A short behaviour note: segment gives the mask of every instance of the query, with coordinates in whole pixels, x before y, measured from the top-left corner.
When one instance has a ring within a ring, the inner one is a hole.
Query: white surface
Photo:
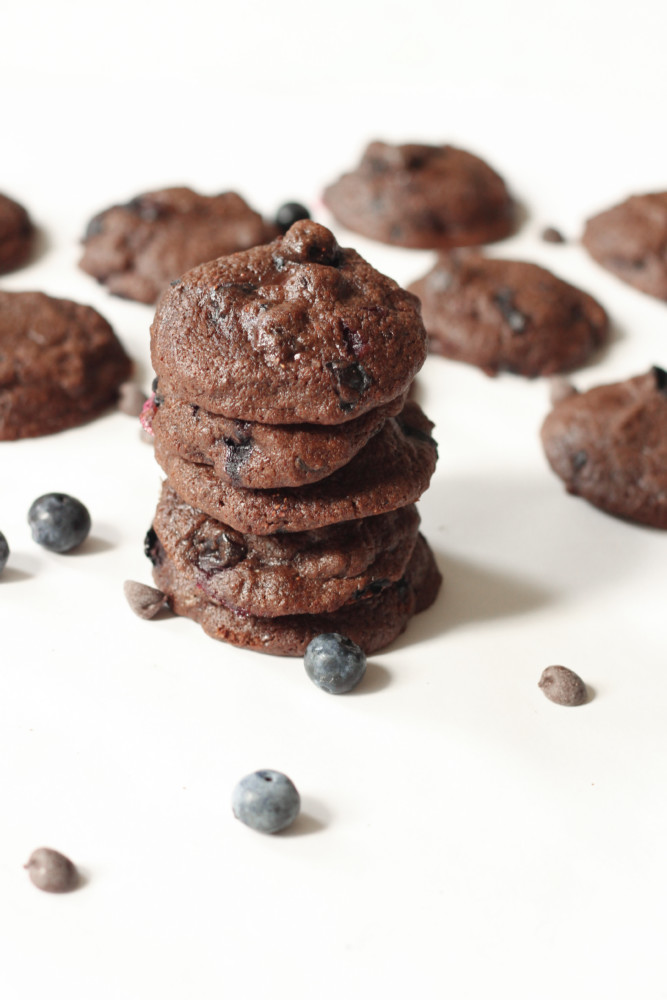
[[[123,602],[123,579],[151,580],[141,545],[157,501],[160,473],[132,420],[117,413],[58,436],[0,445],[0,523],[13,552],[0,584],[3,647],[0,687],[1,832],[0,983],[6,1000],[145,1000],[443,996],[461,999],[664,998],[667,699],[663,641],[667,537],[608,517],[566,494],[542,457],[536,432],[548,408],[546,383],[487,378],[472,368],[431,358],[420,376],[424,407],[435,423],[442,459],[420,511],[446,580],[440,599],[389,651],[373,657],[363,689],[345,698],[328,697],[309,684],[299,660],[264,657],[214,643],[187,620],[139,621]],[[249,4],[241,11],[195,1],[184,14],[173,5],[15,5],[3,14],[1,163],[0,188],[27,203],[49,243],[32,266],[0,280],[2,289],[36,288],[93,304],[114,324],[149,387],[148,332],[152,309],[114,299],[76,268],[79,237],[91,213],[143,190],[184,181],[206,192],[236,187],[267,213],[291,197],[314,204],[322,185],[352,163],[368,138],[450,140],[487,156],[504,174],[530,213],[521,233],[492,252],[537,260],[600,297],[614,319],[615,343],[574,379],[581,388],[667,365],[667,307],[619,283],[588,260],[574,241],[563,247],[541,243],[540,228],[552,223],[576,239],[586,216],[630,193],[667,186],[663,47],[667,17],[661,4],[560,3],[553,16],[534,3],[505,4]],[[264,765],[286,771],[301,790],[305,812],[293,832],[272,838],[254,834],[232,819],[230,792],[241,775]],[[34,497],[56,489],[81,497],[93,515],[93,534],[79,554],[54,556],[32,544],[25,515]],[[84,870],[88,882],[73,895],[53,898],[33,888],[21,866],[42,843],[66,852]],[[549,663],[570,665],[595,689],[590,705],[570,711],[549,703],[535,685]],[[388,248],[340,233],[380,268],[403,282],[424,273],[431,255]]]

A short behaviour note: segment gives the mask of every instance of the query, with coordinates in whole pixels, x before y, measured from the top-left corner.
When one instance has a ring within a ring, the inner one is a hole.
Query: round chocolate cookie
[[[162,442],[165,449],[188,461],[211,466],[219,479],[233,486],[255,489],[301,486],[325,478],[349,462],[381,428],[386,420],[400,412],[405,402],[405,394],[344,424],[334,425],[297,424],[280,426],[235,420],[207,412],[199,407],[171,397],[163,397],[158,390],[153,399],[150,417],[145,416],[144,424],[149,423],[156,438]]]
[[[578,495],[611,514],[658,528],[667,528],[667,372],[654,367],[649,373],[618,383],[600,386],[583,393],[574,393],[559,401],[544,421],[541,432],[542,444],[551,467],[565,483],[568,492]]]
[[[250,490],[231,487],[217,478],[210,466],[187,462],[165,449],[158,439],[155,443],[155,456],[178,495],[199,510],[239,531],[263,535],[283,531],[303,531],[391,511],[415,502],[428,487],[437,459],[436,445],[429,433],[433,426],[415,403],[407,402],[400,416],[387,421],[380,432],[344,467],[325,479],[305,486],[278,490]]]
[[[464,250],[441,256],[432,271],[409,288],[420,298],[431,350],[452,359],[476,365],[490,375],[505,371],[530,377],[559,373],[581,366],[607,339],[609,323],[605,311],[591,296],[535,264],[489,258],[476,251]]]
[[[332,612],[349,602],[372,596],[403,576],[417,539],[419,516],[414,505],[382,515],[329,526],[311,531],[262,535],[243,534],[211,518],[182,501],[168,485],[164,483],[153,526],[179,577],[190,579],[212,602],[263,617]]]
[[[27,212],[20,204],[0,193],[0,273],[5,273],[21,267],[29,258],[33,245],[35,230]]]
[[[189,272],[161,298],[151,330],[151,353],[161,392],[230,418],[273,424],[309,423],[333,424],[347,421],[401,396],[426,358],[426,338],[416,298],[379,273],[352,250],[340,248],[330,231],[307,219],[294,224],[286,235],[270,244],[204,264]]]
[[[94,217],[89,224],[83,240],[85,250],[79,266],[106,286],[112,294],[146,303],[154,303],[169,283],[194,266],[217,257],[270,241],[280,232],[274,224],[265,222],[238,194],[230,191],[210,198],[183,187],[142,194],[126,204],[114,206]]]
[[[595,260],[622,280],[642,291],[663,300],[667,300],[667,191],[630,197],[626,201],[599,214],[587,221],[582,241],[584,246]]]
[[[333,632],[345,635],[358,644],[368,655],[388,645],[403,631],[412,615],[428,608],[435,600],[441,583],[441,577],[427,543],[420,534],[404,576],[384,589],[377,596],[361,599],[330,614],[308,614],[261,618],[208,601],[200,588],[187,577],[181,577],[156,536],[149,553],[154,564],[153,576],[157,587],[168,596],[169,604],[175,613],[196,620],[208,635],[231,644],[276,655],[302,656],[309,642],[317,635]]]
[[[130,375],[132,364],[107,321],[93,308],[67,300],[52,298],[41,293],[13,293],[0,291],[0,441],[45,435],[81,424],[98,415],[116,401],[119,387]]]
[[[514,205],[503,179],[484,161],[467,151],[450,146],[433,146],[420,144],[392,145],[375,141],[367,147],[358,167],[324,190],[323,199],[337,221],[353,231],[382,242],[408,247],[444,249],[492,242],[508,236],[516,226]]]

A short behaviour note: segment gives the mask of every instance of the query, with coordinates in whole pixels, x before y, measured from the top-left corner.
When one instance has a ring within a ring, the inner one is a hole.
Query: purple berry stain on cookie
[[[514,294],[512,290],[508,288],[500,288],[494,296],[494,302],[497,306],[503,318],[507,323],[514,334],[519,334],[523,333],[527,324],[526,318],[514,305]]]
[[[139,418],[142,429],[148,434],[152,436],[154,433],[152,426],[152,421],[158,408],[158,398],[153,391],[150,396],[143,405]]]

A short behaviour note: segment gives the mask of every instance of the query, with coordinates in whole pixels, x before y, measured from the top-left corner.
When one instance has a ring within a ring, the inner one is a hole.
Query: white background
[[[158,497],[160,472],[132,420],[118,413],[54,437],[0,445],[0,523],[13,552],[0,583],[0,995],[7,1000],[146,1000],[371,997],[651,1000],[667,997],[665,965],[667,680],[664,649],[666,537],[613,519],[566,495],[542,456],[537,432],[548,407],[548,386],[507,376],[492,381],[474,369],[430,357],[420,378],[422,400],[440,443],[440,467],[421,505],[423,525],[446,578],[441,597],[389,651],[373,657],[364,686],[346,698],[330,698],[309,684],[299,660],[271,658],[216,644],[186,620],[139,621],[124,604],[123,579],[151,580],[141,545]],[[452,141],[486,156],[503,173],[528,213],[521,232],[491,252],[538,261],[597,295],[613,317],[613,343],[575,379],[581,388],[667,365],[667,307],[621,284],[590,261],[576,242],[586,217],[632,193],[667,187],[665,8],[663,3],[425,3],[122,3],[5,4],[0,38],[0,189],[25,202],[45,234],[41,256],[29,267],[0,279],[2,289],[39,289],[93,304],[114,324],[148,389],[150,307],[114,299],[76,268],[81,233],[92,213],[148,189],[185,182],[205,192],[236,189],[269,215],[284,199],[304,200],[326,222],[317,200],[323,185],[353,163],[367,139]],[[302,791],[303,815],[292,831],[270,839],[235,822],[228,803],[236,780],[260,766],[284,770]],[[25,519],[33,498],[56,489],[86,501],[94,518],[91,537],[78,554],[55,556],[33,545]],[[86,884],[68,897],[51,897],[33,888],[21,866],[42,843],[63,850],[83,869]],[[565,663],[585,677],[595,697],[573,711],[550,704],[535,685],[549,663]],[[338,230],[338,237],[402,283],[429,267],[431,255],[382,247]],[[547,246],[538,235],[550,223],[567,233],[567,246]]]

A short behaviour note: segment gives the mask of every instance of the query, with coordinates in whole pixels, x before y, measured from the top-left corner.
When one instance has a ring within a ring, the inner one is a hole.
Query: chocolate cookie
[[[436,598],[441,582],[441,577],[427,543],[420,534],[404,576],[374,597],[362,599],[330,614],[308,614],[261,618],[210,602],[199,587],[186,577],[181,577],[156,536],[152,540],[149,554],[154,564],[153,576],[157,587],[166,594],[175,613],[196,620],[208,635],[231,644],[276,655],[301,656],[312,639],[318,634],[336,632],[347,636],[359,645],[368,655],[388,645],[403,631],[412,616],[430,606]]]
[[[660,299],[667,300],[667,191],[631,197],[624,202],[605,211],[588,220],[585,227],[582,243],[595,260],[622,280],[644,292]]]
[[[208,197],[183,187],[142,194],[126,204],[114,206],[91,219],[83,240],[85,250],[79,265],[116,295],[146,303],[153,303],[170,283],[186,271],[203,262],[266,242],[278,235],[278,228],[262,219],[238,194],[230,192]]]
[[[408,402],[400,416],[387,421],[380,432],[344,467],[325,479],[305,486],[280,490],[250,490],[231,487],[216,477],[211,467],[185,461],[164,448],[161,441],[155,441],[155,456],[179,496],[192,506],[239,531],[263,535],[283,531],[305,531],[344,521],[367,517],[397,509],[416,501],[428,486],[436,464],[437,448],[430,434],[433,425],[424,415],[416,403]]]
[[[359,165],[353,172],[344,175],[324,191],[323,200],[338,222],[363,235],[383,242],[407,247],[445,249],[486,243],[502,239],[513,231],[515,223],[514,205],[502,178],[485,162],[467,151],[450,146],[433,146],[420,144],[392,145],[375,141],[367,147]]]
[[[575,393],[558,402],[544,422],[541,432],[542,443],[550,465],[565,483],[568,492],[582,496],[591,503],[611,514],[654,527],[667,528],[667,372],[654,367],[649,373],[623,382],[597,387],[581,394]]]
[[[29,258],[33,245],[35,230],[27,212],[21,205],[4,195],[0,194],[0,273],[6,273],[22,266]]]
[[[106,320],[92,308],[68,300],[52,298],[41,293],[20,293],[0,292],[0,440],[8,440],[45,435],[84,423],[114,403],[120,386],[130,375],[132,364]]]
[[[296,424],[279,426],[235,420],[211,413],[181,400],[162,396],[158,390],[143,419],[167,450],[190,462],[212,466],[216,476],[229,485],[252,489],[261,489],[300,486],[323,479],[349,462],[381,428],[386,420],[400,412],[405,402],[405,395],[344,424],[332,425]]]
[[[353,250],[340,248],[330,231],[308,220],[295,223],[286,235],[267,245],[216,260],[191,270],[161,298],[151,330],[151,357],[164,395],[182,399],[229,418],[272,424],[311,423],[335,424],[347,421],[402,395],[426,357],[426,338],[416,298],[376,271]]]
[[[502,371],[533,377],[567,371],[583,364],[607,339],[609,323],[605,311],[590,295],[561,280],[547,270],[534,264],[488,258],[475,251],[458,251],[441,257],[431,272],[410,287],[420,298],[431,350],[452,359],[476,365],[492,376]]]
[[[333,612],[345,604],[372,596],[403,576],[417,539],[419,516],[414,505],[382,515],[325,527],[313,531],[262,535],[243,534],[211,518],[182,501],[168,484],[164,484],[153,527],[179,578],[188,578],[211,602],[262,617]]]

